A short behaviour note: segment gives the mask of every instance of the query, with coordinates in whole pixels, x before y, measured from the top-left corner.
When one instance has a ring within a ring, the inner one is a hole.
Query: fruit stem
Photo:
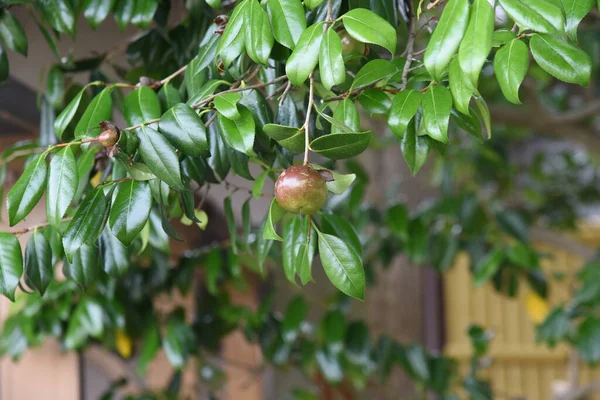
[[[309,152],[310,128],[309,130],[310,124],[310,118],[313,105],[314,101],[314,82],[313,73],[311,73],[309,77],[309,100],[307,108],[306,117],[304,127],[305,125],[305,141],[304,164],[308,164],[309,156]]]

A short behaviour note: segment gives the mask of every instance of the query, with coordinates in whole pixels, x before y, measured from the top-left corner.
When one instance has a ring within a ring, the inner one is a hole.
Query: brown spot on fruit
[[[280,206],[290,213],[306,215],[310,215],[315,213],[324,206],[327,200],[327,190],[326,183],[321,174],[309,165],[294,165],[283,172],[279,177],[275,185],[275,196]]]

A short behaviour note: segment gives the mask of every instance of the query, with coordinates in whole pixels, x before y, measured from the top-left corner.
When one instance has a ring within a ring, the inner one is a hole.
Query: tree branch
[[[406,48],[404,52],[407,58],[402,75],[400,90],[406,89],[408,76],[413,58],[414,46],[415,41],[416,37],[416,23],[417,23],[414,12],[412,4],[409,4],[409,35]]]

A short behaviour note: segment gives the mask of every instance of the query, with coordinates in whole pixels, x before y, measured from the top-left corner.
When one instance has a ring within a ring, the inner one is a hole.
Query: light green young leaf
[[[91,101],[75,128],[75,138],[80,139],[87,136],[96,136],[100,133],[99,126],[100,122],[111,119],[112,109],[112,103],[111,94],[114,88],[112,87],[106,87]],[[96,129],[96,135],[90,135],[93,129]]]
[[[321,24],[315,24],[304,30],[286,64],[286,73],[291,83],[297,87],[301,86],[313,71],[317,64],[319,59],[319,51],[323,37],[323,28]]]
[[[467,27],[469,16],[469,0],[449,0],[445,7],[440,19],[432,35],[424,55],[424,65],[435,81],[439,82],[442,78],[443,74],[457,50]]]
[[[339,133],[322,136],[313,140],[310,144],[311,149],[316,153],[333,160],[351,158],[363,152],[369,145],[372,135],[371,131],[364,131],[366,132],[346,133]]]
[[[323,267],[330,281],[341,291],[349,296],[364,300],[365,278],[363,267],[359,255],[349,245],[339,238],[332,235],[323,233],[317,230],[319,253]]]
[[[55,153],[50,163],[49,174],[46,193],[46,213],[48,222],[53,226],[59,228],[61,224],[61,220],[76,194],[79,182],[77,163],[73,152],[70,145]]]
[[[539,66],[551,75],[565,82],[578,84],[585,87],[589,84],[592,64],[589,55],[582,50],[559,38],[545,34],[535,34],[531,37],[530,44],[531,53]]]
[[[348,127],[353,131],[360,131],[360,119],[358,110],[353,100],[346,98],[337,106],[333,114],[333,119]],[[344,133],[345,131],[341,129],[338,125],[332,124],[331,129],[331,133]]]
[[[487,0],[474,0],[471,6],[469,21],[458,51],[458,60],[462,71],[466,74],[466,78],[470,80],[472,85],[476,87],[482,67],[492,48],[492,36],[494,29],[494,9]]]
[[[9,221],[9,225],[12,226],[24,219],[31,211],[39,201],[45,189],[47,175],[46,154],[42,154],[32,161],[25,169],[21,176],[7,194],[7,208]]]
[[[521,104],[519,97],[519,88],[527,73],[529,66],[529,52],[526,44],[518,39],[514,39],[501,47],[496,54],[494,60],[494,70],[499,86],[507,100],[515,104]]]
[[[421,104],[422,96],[420,92],[411,89],[402,91],[396,94],[392,103],[392,104],[388,119],[388,125],[394,134],[401,138],[403,137],[410,121],[416,114]]]
[[[304,0],[304,3],[306,7],[310,10],[312,10],[319,6],[319,5],[323,3],[324,0]]]
[[[397,43],[396,29],[383,18],[371,11],[363,8],[354,8],[342,16],[342,20],[345,28],[349,35],[355,39],[362,42],[375,44],[383,47],[390,51],[391,55],[394,56]]]
[[[109,222],[111,229],[114,234],[125,246],[129,246],[142,230],[147,223],[152,206],[152,198],[149,184],[146,182],[132,180],[120,183],[111,209]]]
[[[52,252],[50,244],[41,231],[35,230],[27,243],[25,254],[25,260],[24,279],[26,284],[37,291],[43,296],[48,286],[54,277],[54,270],[52,262]]]
[[[237,120],[233,121],[219,114],[217,119],[220,131],[225,142],[232,148],[249,156],[254,155],[253,147],[255,136],[255,124],[253,116],[249,109],[240,105],[239,110],[241,117]]]
[[[280,206],[275,198],[274,198],[271,203],[267,216],[263,232],[263,237],[266,239],[283,241],[282,237],[278,234],[275,229],[275,225],[287,212]]]
[[[319,63],[321,80],[325,88],[328,90],[333,86],[343,83],[346,78],[344,61],[342,57],[342,49],[341,40],[338,34],[332,29],[327,29],[327,30],[322,40],[319,53]]]
[[[18,239],[13,234],[6,232],[0,232],[0,293],[9,299],[14,302],[15,298],[15,292],[23,272],[23,261],[21,248]]]
[[[516,38],[518,36],[510,30],[505,29],[501,29],[493,32],[492,39],[492,46],[495,47],[500,47]]]
[[[249,3],[245,18],[245,47],[249,57],[258,64],[266,65],[269,58],[274,41],[270,22],[267,14],[262,8],[258,0],[247,0]]]
[[[520,30],[530,29],[537,32],[544,33],[564,32],[564,17],[561,9],[551,2],[544,0],[530,0],[526,1],[516,0],[499,0],[499,3],[514,22],[519,26]]]
[[[214,98],[214,103],[215,107],[219,113],[223,115],[227,118],[231,120],[238,120],[241,116],[238,109],[237,104],[242,97],[240,93],[224,93]]]
[[[452,107],[452,96],[448,88],[440,85],[432,85],[423,95],[422,106],[424,127],[427,134],[432,138],[443,143],[448,143],[448,126],[450,114]]]
[[[281,44],[293,50],[302,33],[306,28],[306,19],[304,9],[300,0],[267,0],[268,11],[273,29],[273,33],[276,40]]]
[[[594,4],[594,0],[561,0],[566,16],[566,21],[565,30],[572,41],[577,42],[577,29],[579,24],[582,20],[591,10]]]
[[[173,146],[185,154],[195,157],[201,157],[205,158],[210,155],[206,132],[203,122],[193,109],[184,103],[180,103],[166,111],[161,117],[159,124],[159,130]]]
[[[449,68],[449,84],[451,93],[454,100],[454,105],[457,110],[465,115],[469,115],[469,105],[471,98],[476,91],[476,88],[473,82],[464,72],[461,68],[458,57],[455,57],[452,61]]]
[[[140,139],[139,151],[141,156],[145,163],[154,175],[174,189],[178,191],[185,190],[181,178],[181,174],[179,160],[174,147],[160,133],[153,129],[146,126],[141,128],[137,131]]]

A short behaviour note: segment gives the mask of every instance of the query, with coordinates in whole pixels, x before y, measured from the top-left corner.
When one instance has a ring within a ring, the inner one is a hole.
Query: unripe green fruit
[[[353,38],[344,30],[337,33],[340,37],[342,45],[342,53],[346,55],[353,53],[357,53],[364,56],[366,49],[366,45],[363,43],[358,41]]]
[[[294,214],[309,215],[313,214],[323,207],[327,200],[327,189],[325,181],[321,174],[309,165],[294,165],[283,172],[276,181],[275,188],[275,196],[280,206],[287,211]]]

